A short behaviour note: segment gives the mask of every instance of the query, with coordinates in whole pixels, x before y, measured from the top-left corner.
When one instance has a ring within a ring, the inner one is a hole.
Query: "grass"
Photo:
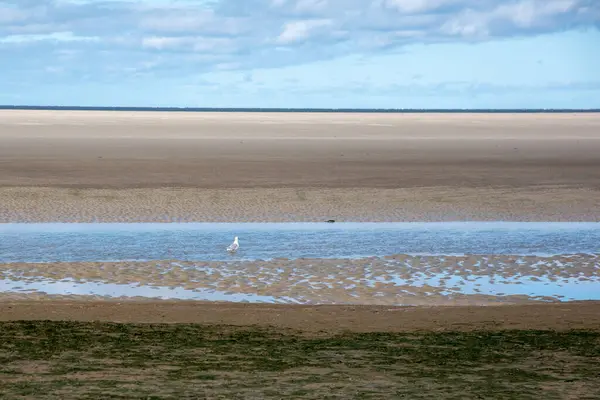
[[[495,399],[600,399],[600,332],[590,331],[553,332],[549,331],[372,333],[321,334],[309,336],[296,332],[254,327],[240,327],[188,324],[132,324],[31,321],[0,323],[0,398],[89,399],[186,399],[190,398],[233,399]]]

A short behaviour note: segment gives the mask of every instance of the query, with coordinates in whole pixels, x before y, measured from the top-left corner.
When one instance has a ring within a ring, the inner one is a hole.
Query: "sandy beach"
[[[437,221],[470,220],[549,221],[600,221],[600,114],[386,114],[106,112],[75,111],[4,111],[0,111],[0,222],[140,222],[205,221],[229,222],[292,221]],[[124,283],[143,280],[147,285],[188,286],[190,290],[219,289],[218,278],[202,283],[202,277],[166,260],[170,269],[167,275],[152,275],[161,269],[145,264],[60,263],[46,266],[42,274],[35,265],[2,265],[3,278],[14,279],[14,269],[34,279],[87,280],[97,278],[105,282]],[[360,313],[379,313],[377,304],[395,312],[395,301],[385,296],[387,288],[385,260],[373,262],[372,274],[384,280],[374,286],[361,288],[365,273],[357,263],[352,274],[336,282],[334,261],[302,267],[307,271],[314,268],[312,278],[297,273],[295,261],[278,260],[289,279],[298,281],[294,290],[309,301],[361,303],[361,297],[379,300]],[[122,320],[113,300],[91,296],[84,302],[61,303],[81,298],[18,292],[2,295],[2,319],[38,317],[51,304],[61,304],[53,318],[91,318],[97,311],[106,319]],[[403,294],[415,304],[422,304],[469,305],[512,304],[562,300],[551,296],[545,299],[477,294],[447,297],[453,286],[409,286]],[[579,279],[594,281],[598,275],[596,258],[579,263],[573,276],[561,276],[560,267],[534,271],[535,260],[517,264],[510,258],[493,261],[500,265],[499,281],[516,274],[531,279]],[[242,268],[249,276],[244,282],[221,276],[223,291],[236,285],[250,294],[284,296],[288,291],[283,280],[264,275],[252,263],[223,268]],[[130,308],[145,307],[149,310],[167,307],[223,307],[223,313],[241,313],[244,306],[183,301],[186,306],[169,306],[176,303],[129,299]],[[497,311],[527,315],[534,326],[542,326],[550,317],[531,311]],[[441,272],[456,274],[452,269],[475,261],[457,259],[436,264]],[[458,320],[463,313],[487,313],[483,310],[467,308],[449,313]],[[339,287],[344,281],[354,281],[356,294]],[[571,303],[568,307],[578,307],[597,308],[597,302]],[[260,316],[255,323],[271,323],[272,319]],[[401,311],[414,322],[413,311]]]
[[[331,218],[346,221],[378,221],[511,220],[534,221],[600,221],[600,114],[390,114],[103,112],[77,111],[4,111],[0,111],[0,222],[69,221],[318,221]]]

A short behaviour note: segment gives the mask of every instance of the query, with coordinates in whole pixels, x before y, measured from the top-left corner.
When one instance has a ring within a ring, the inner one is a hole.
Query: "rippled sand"
[[[267,222],[319,222],[327,220],[367,222],[480,220],[485,221],[600,221],[600,197],[594,189],[582,188],[541,187],[515,190],[510,188],[462,188],[441,186],[433,188],[382,189],[348,188],[277,188],[243,189],[175,188],[131,188],[125,189],[0,187],[0,223],[13,222]]]
[[[0,222],[181,221],[317,221],[332,219],[344,221],[440,221],[457,220],[600,221],[600,114],[406,114],[302,113],[195,113],[24,111],[0,111]]]
[[[13,299],[32,295],[26,285],[34,283],[64,283],[65,295],[76,293],[98,297],[90,283],[118,284],[123,286],[118,297],[204,299],[216,299],[203,297],[203,293],[221,293],[223,300],[318,304],[415,305],[422,304],[480,304],[570,300],[582,293],[573,293],[585,285],[590,296],[595,292],[600,299],[600,291],[594,290],[600,283],[600,254],[578,254],[552,257],[484,255],[448,256],[410,256],[401,254],[382,258],[346,259],[313,259],[225,262],[189,262],[173,261],[94,263],[13,263],[0,265],[0,277],[9,288],[1,297]],[[137,295],[140,287],[157,290],[144,290],[142,297]],[[89,287],[83,291],[77,287],[85,284]]]

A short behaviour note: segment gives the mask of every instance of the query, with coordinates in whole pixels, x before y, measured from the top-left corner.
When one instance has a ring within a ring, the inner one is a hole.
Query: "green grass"
[[[236,399],[384,399],[397,398],[420,399],[600,399],[600,332],[580,331],[561,332],[543,331],[376,333],[355,333],[309,336],[296,332],[253,327],[210,326],[190,324],[127,324],[35,321],[0,323],[0,398],[17,398],[21,397],[67,399],[135,398],[162,399],[209,398]]]

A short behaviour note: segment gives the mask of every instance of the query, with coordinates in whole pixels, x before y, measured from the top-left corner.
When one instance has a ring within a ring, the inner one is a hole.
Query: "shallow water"
[[[473,254],[551,255],[600,252],[600,223],[457,222],[441,223],[190,223],[143,223],[121,224],[117,223],[61,224],[0,224],[0,263],[16,262],[137,261],[174,259],[188,261],[266,260],[276,258],[353,258],[401,254],[432,254],[436,255]],[[240,251],[233,256],[224,251],[235,235],[240,237]]]
[[[429,298],[444,302],[458,295],[527,296],[534,299],[542,296],[563,300],[583,300],[600,299],[600,223],[439,222],[435,223],[135,223],[47,224],[0,224],[0,293],[100,296],[280,303],[373,304],[405,305],[416,304]],[[240,237],[241,250],[233,256],[224,250],[235,235]],[[464,254],[479,254],[479,256],[451,257]],[[149,263],[135,262],[155,260]]]
[[[164,287],[133,284],[123,284],[90,282],[78,283],[71,279],[51,280],[42,280],[35,282],[18,282],[0,279],[0,292],[34,293],[39,292],[51,295],[69,295],[96,296],[113,298],[118,297],[136,297],[164,299],[211,301],[247,302],[258,303],[293,303],[293,299],[242,293],[228,293],[216,290],[202,289],[191,290],[178,287]]]
[[[390,304],[399,305],[412,305],[402,295],[408,286],[415,288],[413,292],[425,297],[433,295],[452,296],[457,294],[472,295],[508,296],[519,295],[534,298],[545,297],[560,300],[600,300],[599,282],[595,279],[581,281],[576,278],[569,278],[558,281],[542,277],[532,281],[530,276],[524,276],[496,279],[492,276],[459,276],[448,274],[437,274],[429,275],[417,273],[408,278],[391,274],[390,279],[372,278],[366,279],[345,277],[346,290],[357,304],[378,304],[378,300],[386,298],[397,298]],[[79,281],[71,278],[49,279],[30,278],[26,280],[20,280],[15,277],[11,279],[0,279],[0,292],[27,293],[44,293],[50,295],[75,295],[109,297],[136,297],[164,299],[274,303],[343,303],[348,302],[323,293],[342,285],[308,279],[301,281],[307,284],[300,297],[241,292],[204,288],[187,289],[182,287],[139,283],[122,284],[92,281]],[[384,294],[371,289],[381,282],[392,282],[402,289],[394,293]],[[361,287],[369,289],[369,294],[355,295],[352,290]],[[418,290],[425,287],[436,288],[430,292]],[[249,290],[257,292],[257,288]],[[247,291],[253,285],[248,285]]]
[[[440,286],[442,278],[445,278],[443,286],[447,288],[455,288],[459,290],[443,290],[441,294],[448,295],[459,293],[469,295],[481,294],[486,295],[523,295],[533,297],[551,297],[564,300],[600,300],[600,284],[597,280],[581,281],[575,278],[566,279],[556,282],[546,278],[542,278],[532,282],[529,277],[514,277],[495,280],[488,276],[471,276],[470,277],[439,275],[431,277],[413,278],[413,286],[421,287],[425,285],[436,287]],[[399,285],[405,285],[407,280],[395,279],[394,282]]]

